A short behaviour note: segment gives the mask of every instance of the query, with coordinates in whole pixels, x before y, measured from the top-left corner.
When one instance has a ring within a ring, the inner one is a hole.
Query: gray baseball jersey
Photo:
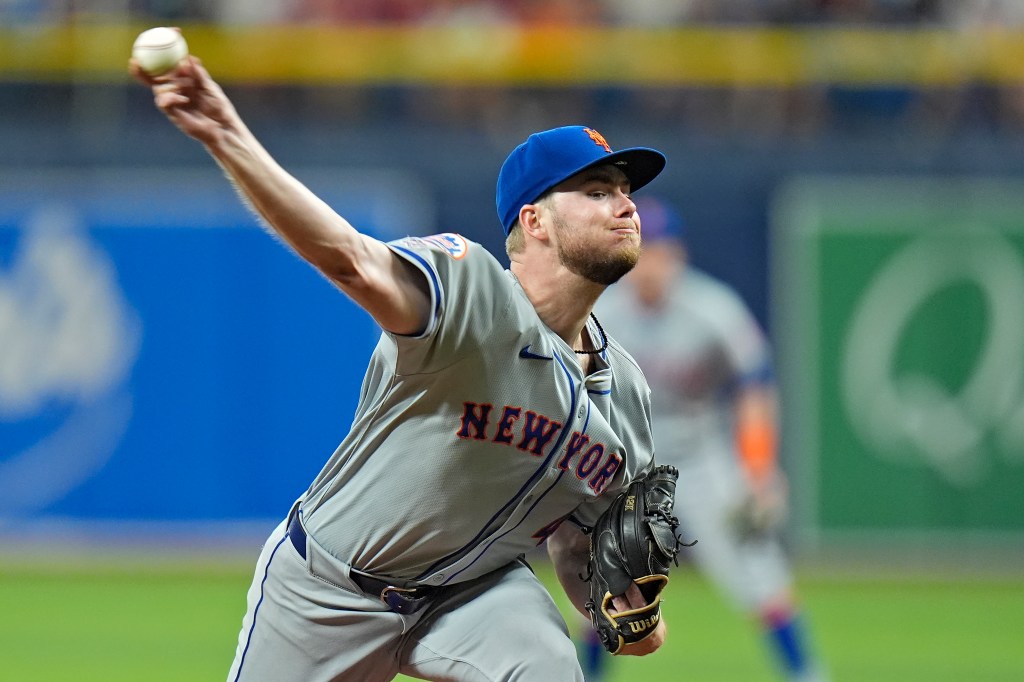
[[[543,324],[517,281],[483,247],[452,233],[425,238],[407,238],[390,244],[393,251],[421,270],[431,285],[432,315],[428,327],[417,338],[383,334],[369,364],[351,430],[310,488],[301,507],[306,532],[327,551],[366,572],[434,585],[467,580],[502,566],[540,543],[570,514],[589,526],[605,505],[599,496],[616,492],[652,463],[648,386],[637,366],[614,340],[597,360],[598,370],[585,377],[571,348]]]
[[[790,584],[789,570],[778,543],[772,537],[744,538],[735,533],[729,517],[747,494],[748,485],[735,445],[735,402],[737,386],[743,382],[770,379],[771,367],[769,348],[758,324],[737,294],[721,282],[690,266],[673,282],[663,307],[652,311],[637,303],[626,282],[609,290],[598,303],[597,312],[606,327],[633,354],[650,382],[652,392],[653,426],[659,463],[675,465],[681,470],[676,491],[676,510],[685,534],[699,541],[690,552],[711,579],[719,583],[738,604],[755,609]]]
[[[229,680],[388,680],[400,672],[425,679],[583,680],[565,621],[545,588],[518,558],[545,540],[567,517],[590,526],[618,492],[653,464],[649,389],[639,368],[613,339],[596,359],[592,373],[584,375],[574,351],[542,322],[516,279],[482,247],[453,233],[424,238],[408,238],[389,244],[395,253],[419,269],[430,284],[432,313],[427,328],[415,338],[384,333],[371,358],[350,432],[296,505],[304,533],[283,522],[270,536],[258,563]],[[353,569],[399,585],[444,586],[421,612],[394,612],[354,582]],[[601,332],[591,322],[590,337],[601,340]]]

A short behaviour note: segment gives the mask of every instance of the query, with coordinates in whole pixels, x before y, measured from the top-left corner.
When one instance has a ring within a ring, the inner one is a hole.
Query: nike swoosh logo
[[[519,357],[525,359],[548,360],[552,360],[553,358],[549,356],[542,355],[534,353],[530,351],[530,345],[528,344],[521,349],[519,353]]]

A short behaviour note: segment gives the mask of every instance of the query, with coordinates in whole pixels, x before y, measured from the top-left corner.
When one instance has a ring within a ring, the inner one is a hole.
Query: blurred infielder
[[[183,132],[201,141],[275,233],[372,315],[384,331],[370,361],[351,429],[324,468],[270,537],[259,559],[229,680],[386,681],[400,673],[432,680],[582,680],[582,673],[562,614],[521,557],[544,540],[569,599],[584,613],[589,542],[578,526],[590,526],[617,493],[653,466],[648,385],[632,359],[603,332],[590,310],[603,290],[631,269],[639,255],[639,231],[630,192],[652,180],[665,165],[662,153],[641,147],[614,152],[598,132],[578,125],[536,133],[511,153],[498,174],[497,207],[512,265],[507,271],[482,247],[454,233],[382,243],[359,232],[279,167],[246,128],[227,98],[194,57],[186,59],[166,78],[151,80],[132,65],[134,76],[152,87],[157,105]],[[667,630],[660,620],[648,636],[623,652],[640,656],[661,647]],[[634,582],[612,607],[619,611],[644,607],[644,598]]]
[[[794,602],[790,570],[775,531],[783,519],[786,506],[785,482],[776,461],[777,399],[769,347],[756,321],[735,291],[688,264],[681,236],[682,219],[662,198],[648,195],[636,199],[643,228],[643,253],[636,268],[598,302],[597,312],[638,362],[651,385],[654,433],[659,462],[679,468],[675,509],[683,528],[699,542],[687,550],[701,570],[743,610],[758,618],[787,680],[823,680],[820,666],[811,658]]]

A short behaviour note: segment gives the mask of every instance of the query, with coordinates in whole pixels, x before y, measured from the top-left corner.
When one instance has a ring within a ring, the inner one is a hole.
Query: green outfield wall
[[[890,178],[797,179],[781,188],[773,209],[773,316],[786,401],[785,440],[799,506],[798,522],[803,540],[815,543],[860,539],[932,544],[1024,538],[1024,186],[1018,181]]]

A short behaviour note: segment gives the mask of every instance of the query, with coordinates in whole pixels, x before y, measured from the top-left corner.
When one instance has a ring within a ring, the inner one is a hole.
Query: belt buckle
[[[416,592],[415,588],[402,588],[394,586],[387,586],[381,591],[380,596],[381,601],[392,611],[403,615],[408,615],[416,612],[422,607],[425,597],[418,597],[411,596]]]

